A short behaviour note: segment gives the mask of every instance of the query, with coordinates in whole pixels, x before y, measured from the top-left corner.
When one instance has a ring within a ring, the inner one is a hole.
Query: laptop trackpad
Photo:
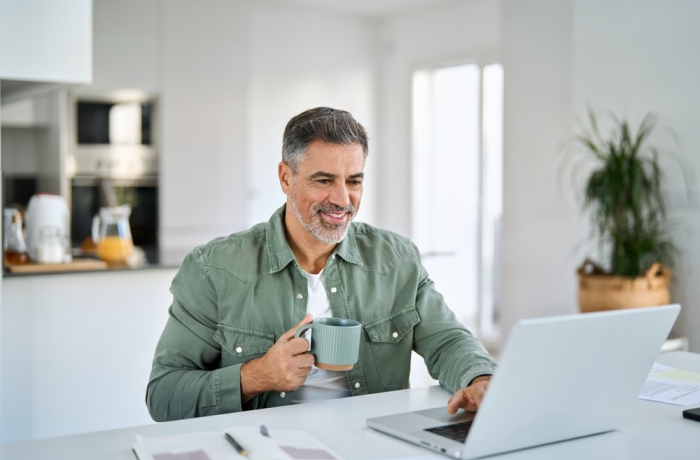
[[[433,419],[443,424],[447,424],[461,422],[471,420],[475,417],[475,412],[470,412],[459,410],[456,414],[452,415],[448,414],[446,406],[437,408],[417,411],[413,413]]]

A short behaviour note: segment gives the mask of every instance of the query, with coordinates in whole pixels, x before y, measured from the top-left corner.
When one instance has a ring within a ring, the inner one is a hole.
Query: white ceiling
[[[378,17],[384,17],[433,6],[445,3],[456,1],[457,0],[277,0],[278,2],[327,10],[339,11]]]

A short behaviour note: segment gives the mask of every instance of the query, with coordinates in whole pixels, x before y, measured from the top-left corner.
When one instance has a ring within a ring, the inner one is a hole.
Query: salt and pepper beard
[[[306,218],[303,217],[296,203],[296,196],[292,187],[291,198],[291,206],[294,213],[305,229],[321,242],[328,244],[339,244],[344,238],[355,214],[355,207],[352,205],[342,207],[329,203],[317,205],[309,214]],[[324,219],[318,215],[322,212],[332,213],[335,212],[344,212],[348,213],[347,219],[345,223],[341,225],[337,225],[331,224],[323,220]]]

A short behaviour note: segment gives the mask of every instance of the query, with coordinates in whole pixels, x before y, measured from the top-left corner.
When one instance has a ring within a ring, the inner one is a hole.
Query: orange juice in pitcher
[[[129,218],[131,210],[129,206],[125,205],[123,206],[100,208],[99,214],[94,217],[93,224],[93,239],[97,245],[97,254],[100,259],[105,261],[112,265],[123,265],[132,254],[134,249],[129,223]]]
[[[97,245],[97,255],[100,259],[110,263],[118,264],[119,263],[125,263],[133,252],[133,244],[131,239],[126,239],[119,236],[107,236],[101,239],[100,239]]]

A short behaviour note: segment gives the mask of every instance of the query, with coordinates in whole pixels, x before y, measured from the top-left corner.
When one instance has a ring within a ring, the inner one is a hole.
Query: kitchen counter
[[[128,266],[110,267],[103,268],[96,264],[84,264],[82,270],[80,265],[76,265],[75,269],[68,268],[64,264],[60,264],[54,267],[48,266],[46,270],[34,271],[27,273],[14,273],[9,271],[6,267],[3,271],[3,278],[8,278],[34,276],[74,274],[116,272],[122,272],[158,269],[178,269],[181,261],[185,255],[164,253],[155,247],[141,247],[145,254],[146,263],[140,266],[136,266],[132,267]],[[74,249],[74,260],[85,260],[86,256],[79,255]],[[98,261],[95,257],[87,257],[87,260],[91,260]]]

